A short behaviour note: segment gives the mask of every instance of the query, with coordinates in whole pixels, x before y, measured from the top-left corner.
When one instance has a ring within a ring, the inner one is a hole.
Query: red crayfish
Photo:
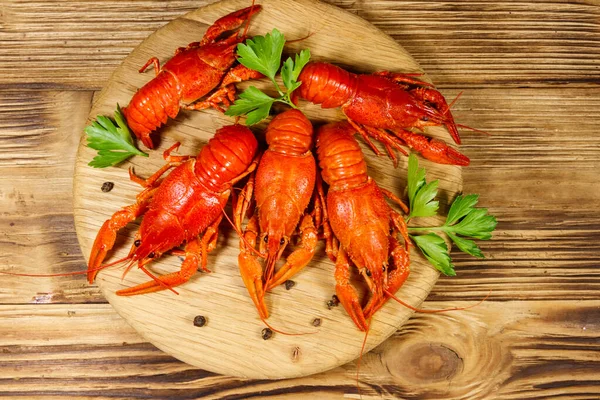
[[[256,210],[251,217],[245,229],[240,245],[239,265],[242,278],[262,319],[268,318],[268,311],[263,300],[265,291],[284,282],[304,267],[313,257],[318,239],[313,219],[306,211],[314,191],[316,175],[316,162],[311,151],[313,140],[313,131],[311,123],[300,111],[292,109],[274,117],[266,130],[266,140],[269,147],[262,156],[254,176],[250,178],[237,203],[234,217],[236,226],[241,232],[241,224],[252,199],[256,199]],[[288,256],[284,265],[275,273],[275,264],[281,257],[297,227],[301,241],[299,247]],[[258,240],[259,252],[266,258],[265,271],[261,266],[254,252]]]
[[[382,142],[391,158],[396,162],[393,149],[406,153],[402,146],[406,146],[422,154],[425,158],[441,164],[451,164],[465,166],[469,164],[468,158],[439,139],[431,138],[412,132],[408,128],[416,128],[421,129],[426,126],[439,125],[446,126],[455,142],[460,145],[459,134],[448,105],[442,95],[429,84],[416,80],[412,75],[381,72],[372,75],[351,73],[337,66],[322,62],[311,62],[304,67],[298,79],[302,84],[297,91],[297,96],[327,108],[341,107],[348,120],[379,156],[379,151],[370,141],[369,136]],[[392,132],[394,136],[390,135],[388,131]]]
[[[135,93],[128,106],[122,109],[124,115],[131,130],[149,149],[154,147],[149,135],[165,123],[169,117],[174,119],[181,108],[197,110],[212,107],[222,111],[220,104],[229,105],[233,100],[235,89],[232,83],[263,76],[241,65],[231,69],[236,60],[235,50],[237,45],[246,39],[245,31],[241,36],[236,33],[222,40],[218,40],[223,33],[238,29],[253,15],[261,10],[261,5],[254,5],[231,13],[219,19],[208,29],[200,42],[190,43],[187,47],[177,49],[173,58],[160,67],[158,58],[152,57],[139,71],[143,72],[153,63],[156,76]],[[220,84],[220,88],[203,101],[193,103],[209,93]]]
[[[327,254],[335,263],[336,294],[345,309],[360,330],[368,331],[370,317],[397,291],[409,275],[409,241],[406,223],[400,214],[392,209],[386,202],[385,196],[394,201],[407,213],[407,206],[391,192],[378,187],[374,180],[367,175],[367,168],[361,149],[353,136],[356,130],[347,122],[324,125],[318,130],[316,143],[319,165],[322,170],[322,179],[330,186],[323,202],[324,230]],[[357,290],[350,284],[351,264],[355,265],[366,282],[371,295],[367,304],[362,308]],[[398,239],[398,234],[403,237],[403,245]]]
[[[245,126],[233,125],[220,128],[204,147],[197,158],[189,156],[174,156],[169,154],[178,147],[179,142],[164,152],[164,158],[168,163],[147,179],[138,178],[130,169],[130,178],[145,188],[136,198],[136,203],[122,208],[103,224],[94,242],[88,265],[88,281],[93,282],[108,251],[114,246],[117,231],[140,216],[144,216],[129,255],[125,260],[130,260],[126,273],[136,261],[139,268],[154,280],[130,288],[121,290],[116,293],[123,296],[147,293],[171,288],[188,281],[200,266],[206,272],[207,254],[215,248],[218,235],[218,226],[223,216],[223,210],[229,198],[233,185],[255,169],[258,144],[252,132]],[[144,266],[169,250],[174,253],[185,257],[180,271],[158,277],[154,276]],[[164,180],[160,180],[161,176],[171,168],[175,168]],[[186,241],[185,250],[172,250]]]

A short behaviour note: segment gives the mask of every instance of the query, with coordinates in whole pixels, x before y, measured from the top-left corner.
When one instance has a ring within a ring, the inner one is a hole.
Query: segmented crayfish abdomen
[[[142,141],[146,147],[153,148],[153,144],[149,136],[149,134],[167,122],[167,117],[175,118],[179,112],[180,106],[180,90],[178,81],[170,72],[163,71],[147,84],[140,88],[133,96],[128,106],[122,109],[122,111],[127,121],[129,127]]]
[[[357,87],[358,81],[356,75],[332,64],[321,62],[311,62],[304,67],[298,79],[302,84],[298,89],[300,97],[317,104],[321,104],[322,108],[330,108],[339,107],[343,105],[353,97]]]
[[[232,125],[221,128],[215,136],[210,139],[208,143],[202,150],[196,161],[195,168],[195,173],[201,183],[208,189],[215,192],[222,192],[230,185],[230,181],[246,170],[253,159],[258,147],[256,139],[249,129],[241,125]]]
[[[328,125],[320,129],[317,139],[317,153],[322,176],[324,181],[329,184],[332,191],[354,188],[365,184],[368,178],[367,173],[367,167],[362,152],[352,137],[354,131],[348,122],[341,122],[335,125]]]
[[[317,152],[323,180],[330,185],[327,197],[327,207],[333,231],[350,254],[357,253],[361,246],[351,246],[363,240],[358,232],[363,232],[365,227],[369,230],[382,230],[384,239],[389,229],[389,209],[381,192],[376,184],[367,174],[367,166],[360,148],[353,136],[353,129],[346,121],[335,124],[330,124],[320,128],[317,138]]]

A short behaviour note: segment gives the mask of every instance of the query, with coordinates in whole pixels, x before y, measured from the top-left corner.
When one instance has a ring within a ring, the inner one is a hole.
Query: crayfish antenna
[[[242,37],[246,37],[247,33],[249,29],[250,18],[253,14],[254,9],[255,5],[255,0],[253,0],[251,5],[250,8],[248,19],[246,21],[246,25],[243,32]]]
[[[248,243],[247,239],[244,237],[243,233],[236,225],[227,214],[223,207],[222,211],[226,219],[238,235],[238,236],[254,254],[260,257],[264,257],[265,255],[261,253]]]
[[[465,129],[479,133],[484,134],[488,136],[490,136],[492,135],[488,132],[474,128],[471,127],[466,125],[460,124],[456,124],[456,126],[461,128]]]
[[[462,95],[463,93],[463,91],[462,91],[458,93],[458,94],[451,102],[448,106],[448,108],[442,113],[444,114],[448,112],[451,108],[458,100]]]
[[[433,314],[434,313],[440,313],[444,312],[453,311],[466,310],[477,306],[484,302],[491,294],[491,289],[488,293],[484,298],[475,304],[469,306],[461,307],[453,307],[453,308],[433,310],[416,308],[399,299],[392,293],[387,290],[384,290],[385,294],[399,303],[408,308],[416,312]]]
[[[90,269],[86,269],[85,271],[78,271],[61,273],[45,274],[37,274],[17,273],[5,271],[0,271],[0,274],[15,276],[28,277],[56,277],[67,276],[82,275],[86,274],[91,271],[91,272],[100,271],[104,269],[125,261],[129,259],[130,255],[110,263],[102,265],[98,267]]]
[[[138,266],[144,273],[150,277],[157,283],[164,288],[171,291],[172,292],[177,295],[179,295],[179,293],[169,285],[162,281],[148,270],[142,265]]]
[[[368,320],[367,327],[361,348],[360,354],[359,358],[357,362],[356,383],[357,390],[358,392],[359,398],[363,399],[362,398],[359,381],[359,377],[360,369],[361,364],[364,353],[364,349],[365,349],[368,336],[372,319],[371,320],[371,316]]]
[[[287,44],[292,43],[303,41],[309,38],[315,34],[316,34],[318,30],[310,33],[303,37],[291,40],[286,40],[286,42]]]
[[[319,333],[316,331],[306,332],[294,333],[290,333],[283,331],[277,329],[271,326],[264,318],[260,317],[261,321],[272,331],[283,335],[290,336],[300,336]]]
[[[484,134],[488,136],[491,136],[491,134],[485,131],[474,128],[471,127],[463,124],[455,124],[455,126],[475,132]],[[452,101],[448,106],[448,108],[444,111],[443,115],[444,114],[450,110],[451,108],[463,94],[463,91],[462,91],[458,93],[458,94]]]

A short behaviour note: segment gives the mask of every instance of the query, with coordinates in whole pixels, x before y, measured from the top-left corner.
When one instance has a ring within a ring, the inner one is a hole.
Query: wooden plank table
[[[490,132],[490,136],[464,131],[462,149],[473,161],[463,172],[465,193],[480,193],[481,203],[500,221],[493,241],[481,243],[486,261],[455,254],[458,276],[440,279],[424,306],[433,308],[470,305],[492,291],[490,297],[476,308],[442,315],[417,314],[390,339],[364,357],[359,376],[363,398],[562,398],[585,399],[600,397],[600,285],[597,269],[600,263],[600,181],[597,170],[600,165],[600,4],[597,0],[528,2],[513,1],[369,1],[329,0],[333,4],[357,14],[398,40],[420,63],[447,99],[464,92],[453,113],[461,123]],[[78,246],[72,215],[72,184],[75,153],[94,96],[125,56],[149,34],[174,18],[209,3],[201,0],[155,1],[40,1],[4,0],[0,5],[0,269],[18,272],[65,273],[83,270],[86,264]],[[0,397],[5,398],[287,398],[359,398],[355,386],[356,362],[322,374],[285,381],[247,380],[213,374],[185,365],[148,344],[116,314],[97,289],[80,276],[33,278],[0,276]]]

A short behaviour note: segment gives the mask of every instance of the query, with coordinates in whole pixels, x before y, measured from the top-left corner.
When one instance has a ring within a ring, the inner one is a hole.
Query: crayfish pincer
[[[117,295],[125,296],[147,293],[172,288],[188,281],[199,267],[207,271],[207,254],[216,247],[219,224],[223,217],[223,210],[229,198],[234,184],[252,172],[256,166],[257,140],[246,126],[232,125],[220,128],[196,157],[170,155],[180,145],[177,143],[165,151],[164,156],[167,163],[148,179],[138,178],[130,169],[130,178],[145,188],[137,195],[136,203],[122,208],[103,224],[93,244],[88,266],[88,281],[93,282],[108,251],[114,246],[117,231],[123,228],[130,222],[143,215],[143,219],[129,254],[125,260],[129,260],[126,272],[137,262],[139,268],[154,279],[138,286],[117,291]],[[164,253],[186,242],[184,251],[172,251],[184,257],[180,271],[161,276],[154,276],[146,269],[145,265],[158,258]],[[164,180],[160,180],[161,176],[171,168],[175,168]]]
[[[353,136],[357,131],[347,122],[324,125],[317,132],[317,155],[322,174],[323,181],[329,185],[322,214],[328,216],[323,225],[326,242],[326,251],[331,260],[335,262],[336,295],[343,306],[358,328],[362,331],[368,331],[370,317],[389,299],[389,293],[395,293],[405,281],[409,273],[409,241],[407,227],[403,217],[386,203],[384,196],[394,200],[407,213],[407,207],[392,193],[382,189],[367,174],[367,166],[358,143]],[[371,296],[364,308],[361,306],[358,291],[351,285],[351,265],[355,265],[368,287]],[[403,243],[398,240],[401,235]]]

